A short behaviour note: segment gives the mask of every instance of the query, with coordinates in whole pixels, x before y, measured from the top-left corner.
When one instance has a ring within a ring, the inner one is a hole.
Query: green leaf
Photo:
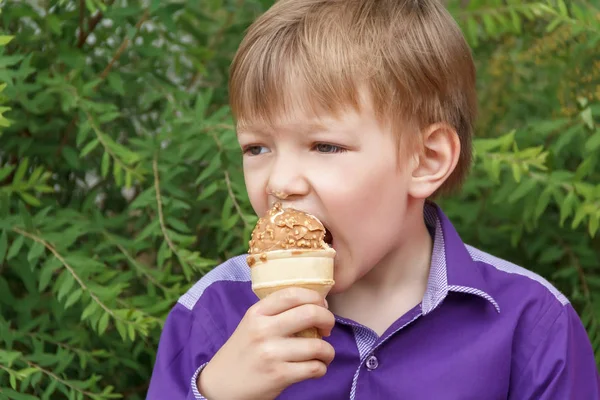
[[[587,213],[585,207],[580,207],[576,210],[574,218],[571,225],[572,229],[576,229],[578,227],[585,217]]]
[[[195,182],[197,186],[217,171],[221,166],[221,160],[217,153],[213,158],[209,164],[202,172],[198,177]]]
[[[78,153],[71,147],[69,146],[65,146],[62,151],[61,155],[66,161],[69,166],[74,169],[79,169],[81,166]]]
[[[126,171],[125,176],[125,187],[128,188],[128,189],[132,187],[132,175],[130,171]]]
[[[109,314],[107,313],[103,313],[103,314],[99,321],[98,326],[98,334],[101,335],[105,332],[108,326],[109,318]]]
[[[209,89],[204,92],[199,93],[196,97],[195,112],[196,119],[201,122],[206,117],[205,113],[207,108],[211,101],[213,91]]]
[[[1,168],[0,169],[0,181],[1,181],[7,178],[14,169],[14,166],[12,165],[8,165]]]
[[[103,178],[106,178],[108,174],[110,167],[110,157],[109,153],[105,151],[102,157],[101,166],[101,174]]]
[[[26,230],[30,231],[33,230],[33,222],[30,214],[27,208],[23,202],[18,202],[19,215],[24,225]]]
[[[159,249],[157,256],[157,262],[159,267],[163,267],[165,260],[169,259],[172,255],[172,252],[166,241],[163,241],[160,246]]]
[[[211,196],[218,190],[220,182],[218,181],[212,181],[206,188],[202,190],[200,194],[197,198],[196,200],[199,201],[209,198]]]
[[[581,112],[581,117],[582,119],[589,129],[593,129],[594,127],[594,123],[592,113],[592,109],[589,107],[587,108]]]
[[[521,166],[517,164],[512,164],[511,167],[513,175],[514,180],[518,183],[521,181],[522,172],[521,170]]]
[[[33,266],[44,252],[45,252],[45,247],[42,243],[38,242],[34,242],[29,251],[27,256],[27,260],[30,264],[30,266]]]
[[[553,263],[557,261],[564,255],[565,251],[562,247],[554,246],[555,247],[550,247],[544,250],[537,261],[542,264],[546,264]]]
[[[190,228],[182,221],[172,217],[167,217],[166,220],[167,225],[168,225],[176,229],[180,232],[186,233],[190,233]]]
[[[15,391],[9,388],[4,388],[4,386],[2,389],[2,393],[6,395],[8,399],[15,400],[40,400],[40,397],[22,393],[18,392]],[[33,383],[32,386],[34,386]]]
[[[89,120],[85,119],[79,126],[78,135],[77,133],[76,142],[77,147],[80,147],[82,143],[84,143],[87,138],[92,130],[92,126]]]
[[[511,16],[511,20],[513,24],[513,26],[516,32],[520,34],[522,31],[522,23],[521,19],[519,15],[516,11],[512,10],[510,12]]]
[[[135,337],[136,337],[135,331],[133,325],[129,324],[127,328],[130,341],[135,341]]]
[[[24,236],[20,235],[18,235],[16,239],[13,242],[8,252],[7,259],[8,260],[10,260],[16,256],[19,252],[24,243]]]
[[[54,273],[60,266],[60,262],[55,258],[49,258],[44,264],[39,274],[38,279],[39,280],[38,285],[38,291],[43,292],[47,287],[54,275]]]
[[[512,194],[508,198],[509,203],[513,203],[525,196],[536,187],[537,183],[534,179],[528,179],[519,184]]]
[[[560,226],[564,226],[563,225],[566,219],[570,216],[573,211],[574,206],[577,201],[576,195],[574,191],[569,191],[565,199],[560,206]]]
[[[0,46],[3,46],[7,44],[14,39],[14,36],[6,35],[0,35]]]
[[[80,318],[81,322],[82,321],[88,318],[96,312],[99,308],[98,304],[94,301],[91,301],[88,305],[84,310]]]
[[[82,294],[82,289],[77,289],[70,294],[65,303],[65,309],[69,308],[71,306],[80,299],[80,298]]]
[[[25,159],[22,159],[17,169],[13,178],[13,184],[17,184],[21,182],[28,168],[29,164],[29,159],[27,158],[23,158]]]
[[[563,21],[559,18],[555,18],[546,28],[546,32],[549,33],[553,32]]]
[[[468,18],[466,23],[467,27],[467,32],[469,40],[473,48],[477,48],[479,43],[479,27],[477,23],[474,18]]]
[[[36,207],[42,206],[41,205],[41,203],[39,199],[38,199],[34,196],[26,192],[19,192],[19,195],[23,200],[24,201],[31,206]]]
[[[152,0],[151,5],[149,11],[152,13],[156,12],[160,7],[162,2],[161,0]]]
[[[535,212],[534,214],[536,219],[540,217],[543,214],[547,207],[550,201],[552,196],[552,192],[551,188],[548,188],[542,193],[537,202]]]
[[[596,130],[596,132],[591,136],[589,138],[586,142],[584,148],[585,148],[586,152],[591,153],[596,152],[600,147],[600,130]]]
[[[105,114],[101,115],[98,119],[99,122],[103,124],[106,123],[113,121],[118,118],[122,115],[122,113],[118,111],[112,111]]]
[[[35,168],[33,172],[30,176],[28,181],[28,185],[33,186],[36,184],[44,171],[44,167],[42,166],[37,166],[39,167]]]
[[[565,3],[564,0],[556,0],[559,8],[560,14],[563,16],[568,17],[568,11]]]
[[[110,87],[117,93],[122,96],[125,95],[124,83],[119,73],[112,72],[114,73],[110,73],[107,77],[107,80]]]
[[[80,158],[84,158],[85,157],[98,146],[99,142],[100,143],[98,139],[97,138],[92,140],[81,150],[80,154]]]
[[[483,20],[485,28],[487,32],[490,36],[496,36],[497,32],[497,27],[492,15],[488,14],[483,14]]]
[[[1,235],[0,236],[0,265],[2,265],[4,261],[4,259],[7,253],[8,247],[8,240],[7,231],[3,230]]]
[[[63,281],[58,291],[57,297],[58,301],[61,301],[63,297],[67,295],[70,290],[71,290],[75,283],[75,280],[73,276],[72,276],[70,272],[65,270],[63,273],[65,276]]]
[[[120,163],[118,162],[114,162],[113,165],[113,175],[115,182],[117,186],[122,186],[123,182],[123,171]]]
[[[552,278],[554,279],[561,278],[576,278],[578,274],[576,268],[570,267],[565,267],[567,268],[562,268],[552,274]]]
[[[123,341],[127,340],[127,328],[123,322],[119,321],[115,321],[115,323],[114,323],[117,330]]]
[[[591,237],[594,237],[599,228],[600,218],[598,214],[598,213],[590,215],[590,217],[588,226],[588,230]]]

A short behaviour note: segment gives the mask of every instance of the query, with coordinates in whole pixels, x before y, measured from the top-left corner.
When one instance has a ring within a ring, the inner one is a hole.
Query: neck
[[[327,297],[332,311],[342,313],[342,309],[353,308],[360,304],[362,308],[370,304],[388,304],[392,302],[403,303],[404,307],[397,305],[406,311],[419,303],[422,299],[426,289],[428,280],[433,242],[423,219],[423,202],[416,202],[407,211],[407,215],[412,216],[406,221],[404,231],[409,233],[402,240],[396,248],[386,256],[366,274],[353,284],[347,291]]]

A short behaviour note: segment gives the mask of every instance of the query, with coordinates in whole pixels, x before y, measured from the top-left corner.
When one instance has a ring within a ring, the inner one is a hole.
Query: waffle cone
[[[252,291],[261,299],[279,290],[289,287],[300,287],[317,291],[324,299],[334,284],[333,278],[335,250],[331,249],[321,250],[278,250],[249,256],[251,268]],[[300,337],[321,338],[316,328],[311,328],[294,335]]]

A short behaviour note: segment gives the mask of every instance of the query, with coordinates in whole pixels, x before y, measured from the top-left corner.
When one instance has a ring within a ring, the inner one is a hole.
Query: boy
[[[475,72],[469,48],[451,16],[434,0],[280,0],[251,26],[232,63],[230,84],[231,106],[236,119],[246,184],[251,204],[260,216],[276,201],[314,214],[325,224],[336,252],[335,285],[326,301],[310,290],[284,289],[260,301],[251,291],[250,274],[244,255],[231,259],[207,274],[179,300],[165,323],[147,399],[395,399],[562,399],[600,400],[599,381],[592,348],[578,316],[566,298],[540,276],[464,244],[442,211],[427,198],[459,188],[471,162],[471,134],[476,111]],[[293,333],[316,326],[324,336],[323,340],[294,337]]]

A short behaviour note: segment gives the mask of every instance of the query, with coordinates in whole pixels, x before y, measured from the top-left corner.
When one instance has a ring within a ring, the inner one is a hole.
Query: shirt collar
[[[447,217],[435,203],[426,202],[424,212],[425,223],[433,234],[433,248],[428,282],[421,306],[423,315],[428,314],[440,305],[449,292],[458,292],[480,297],[486,300],[493,305],[497,312],[500,312],[500,307],[491,295],[487,284],[478,265],[471,257],[465,245]]]

